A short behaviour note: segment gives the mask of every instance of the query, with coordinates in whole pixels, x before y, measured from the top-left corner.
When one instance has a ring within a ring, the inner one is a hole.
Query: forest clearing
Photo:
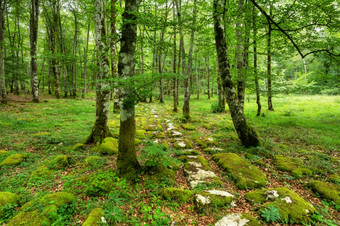
[[[340,13],[339,2],[332,0],[317,1],[311,0],[284,1],[242,0],[24,0],[18,1],[0,0],[0,225],[213,225],[217,226],[270,225],[340,225],[340,191],[339,153],[340,141]]]

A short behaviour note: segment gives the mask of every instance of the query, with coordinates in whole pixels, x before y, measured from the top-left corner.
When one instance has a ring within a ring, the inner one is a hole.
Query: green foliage
[[[120,197],[120,193],[115,192],[111,192],[109,195],[109,198],[107,202],[106,203],[104,211],[105,214],[109,224],[116,224],[122,222],[123,216],[123,211],[118,207],[121,206],[122,206],[125,199]]]
[[[225,111],[225,109],[223,109],[218,103],[214,103],[212,104],[211,105],[211,112],[214,113],[221,113]]]
[[[267,222],[276,222],[281,219],[280,218],[279,209],[274,206],[270,206],[266,208],[265,208],[260,211],[261,217]]]

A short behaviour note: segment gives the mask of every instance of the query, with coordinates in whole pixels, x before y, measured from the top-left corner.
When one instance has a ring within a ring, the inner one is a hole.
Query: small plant
[[[261,217],[265,219],[266,222],[276,222],[281,219],[280,218],[279,209],[274,206],[270,206],[266,208],[261,210]]]
[[[1,216],[0,220],[0,224],[2,224],[8,220],[12,217],[13,217],[16,212],[16,210],[17,204],[9,204],[2,206],[0,209]]]
[[[214,103],[211,105],[211,109],[212,113],[221,113],[225,111],[221,106],[220,107],[218,103]]]
[[[111,192],[109,195],[109,199],[105,207],[104,213],[106,214],[106,218],[109,222],[111,224],[116,224],[122,221],[123,217],[123,211],[117,206],[122,206],[125,199],[120,197],[120,193]]]

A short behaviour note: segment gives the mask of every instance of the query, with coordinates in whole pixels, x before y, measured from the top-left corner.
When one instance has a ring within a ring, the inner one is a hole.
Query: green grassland
[[[22,102],[10,101],[8,105],[0,105],[0,151],[0,162],[14,154],[22,154],[22,161],[15,165],[0,165],[0,192],[10,192],[19,196],[18,201],[1,206],[0,195],[0,225],[8,223],[23,211],[37,211],[45,222],[37,224],[52,223],[59,225],[81,225],[88,217],[91,211],[95,209],[104,215],[107,222],[113,224],[137,225],[141,224],[156,225],[168,225],[173,221],[180,225],[213,224],[233,208],[228,205],[221,207],[215,206],[204,209],[198,207],[190,196],[183,205],[181,201],[164,198],[163,189],[170,187],[180,187],[174,177],[179,177],[177,171],[183,167],[182,163],[178,162],[175,156],[176,150],[171,150],[171,139],[167,137],[164,141],[170,145],[170,149],[159,154],[157,147],[145,148],[149,145],[143,141],[137,148],[140,162],[146,166],[140,176],[133,181],[127,181],[118,177],[116,170],[116,155],[99,155],[97,145],[83,146],[76,148],[76,144],[83,143],[91,131],[95,117],[95,95],[90,93],[86,99],[55,99],[46,95],[41,103]],[[313,192],[308,183],[315,180],[332,182],[339,193],[340,96],[282,96],[273,98],[275,112],[263,110],[261,117],[256,117],[257,107],[253,95],[245,102],[245,113],[250,123],[259,132],[262,142],[262,147],[245,149],[240,144],[229,113],[213,114],[210,106],[217,101],[216,96],[209,100],[204,96],[199,100],[191,98],[191,120],[187,130],[181,129],[184,137],[194,144],[194,148],[202,154],[205,146],[196,142],[198,137],[213,137],[216,141],[216,145],[223,150],[218,152],[231,152],[243,157],[266,173],[268,181],[266,188],[281,185],[296,191],[315,206],[316,210],[309,223],[323,225],[336,225],[339,221],[338,215],[339,203],[318,193]],[[146,120],[151,117],[151,108],[160,115],[159,124],[165,128],[165,120],[169,120],[182,129],[181,112],[176,113],[172,112],[172,100],[167,96],[165,104],[153,103],[139,103],[136,107],[136,120]],[[231,176],[217,170],[222,183],[217,186],[225,190],[230,190],[242,198],[245,194],[236,187]],[[75,198],[59,205],[44,202],[47,195],[57,192],[67,192],[73,194]],[[173,175],[166,170],[157,169],[160,175],[147,172],[157,164],[161,164],[162,159],[167,159],[166,163],[173,164]],[[253,205],[243,205],[263,225],[265,220]],[[119,121],[118,114],[110,113],[110,127],[115,133]],[[292,166],[280,166],[278,162],[279,156],[292,159]],[[215,163],[212,159],[213,153],[206,152],[205,157],[212,167]],[[308,169],[311,173],[294,175],[301,167]],[[22,206],[31,201],[28,210]],[[145,154],[145,150],[150,150],[150,155]],[[206,189],[198,187],[194,191]],[[98,157],[88,159],[89,155]],[[262,109],[266,109],[265,100]],[[56,206],[53,212],[49,209]],[[157,158],[149,159],[158,154]]]

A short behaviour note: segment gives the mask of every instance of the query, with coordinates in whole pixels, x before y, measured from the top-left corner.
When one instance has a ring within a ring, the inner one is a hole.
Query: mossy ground
[[[95,117],[95,94],[90,92],[86,99],[63,99],[57,100],[50,96],[41,96],[48,101],[33,105],[29,100],[17,102],[11,101],[0,108],[0,121],[4,126],[0,126],[0,150],[0,162],[15,154],[27,154],[27,158],[16,166],[0,166],[0,192],[11,192],[19,196],[18,206],[6,207],[6,218],[0,217],[0,224],[9,223],[18,224],[18,218],[23,219],[23,212],[19,211],[24,205],[56,192],[68,192],[75,196],[75,201],[59,208],[52,204],[44,209],[26,210],[31,222],[46,222],[72,225],[84,223],[93,209],[100,208],[107,211],[112,200],[121,203],[116,214],[122,217],[121,221],[130,225],[139,224],[156,224],[160,222],[155,219],[163,219],[168,226],[173,220],[180,225],[193,224],[212,225],[230,211],[237,212],[237,207],[250,211],[258,206],[244,203],[244,191],[238,189],[227,175],[210,159],[214,153],[234,153],[241,157],[248,153],[246,161],[256,165],[266,174],[268,181],[267,188],[273,184],[283,184],[295,191],[308,201],[312,202],[317,210],[311,223],[322,225],[330,222],[335,225],[339,224],[335,205],[328,199],[315,194],[312,190],[305,186],[311,180],[332,181],[332,175],[339,174],[339,158],[337,154],[340,144],[340,125],[339,96],[279,96],[273,99],[275,112],[264,111],[264,117],[256,117],[255,97],[250,96],[250,103],[245,102],[245,112],[249,122],[260,133],[263,143],[262,147],[246,149],[240,145],[229,114],[211,114],[211,103],[218,99],[191,99],[191,119],[190,124],[196,126],[195,130],[182,130],[181,112],[172,113],[171,98],[166,98],[164,105],[144,103],[136,107],[137,130],[143,130],[144,125],[157,125],[151,130],[156,130],[159,137],[153,136],[152,140],[159,139],[162,145],[173,147],[166,130],[167,120],[173,123],[184,139],[188,139],[207,161],[207,167],[220,172],[219,177],[223,183],[221,189],[230,189],[241,196],[235,208],[231,207],[215,208],[210,211],[198,213],[192,198],[180,205],[180,201],[163,199],[163,189],[172,188],[188,190],[187,182],[180,177],[182,169],[175,171],[176,181],[175,185],[166,177],[155,181],[148,175],[142,174],[133,181],[125,181],[117,177],[116,166],[117,155],[104,155],[99,157],[97,145],[81,145],[90,133]],[[295,179],[290,172],[280,171],[274,163],[274,155],[282,155],[301,160],[302,166],[307,166],[313,172],[312,176]],[[222,150],[207,152],[195,141],[200,137],[211,137]],[[111,113],[109,124],[116,139],[119,131],[119,115]],[[67,156],[68,164],[56,169],[50,168],[50,163],[59,156]],[[160,117],[156,120],[150,117],[151,108],[155,109]],[[260,225],[266,225],[258,213],[251,213],[260,221]],[[143,146],[143,140],[137,147],[138,155]],[[109,184],[104,178],[111,178]],[[197,188],[201,191],[210,188]]]

